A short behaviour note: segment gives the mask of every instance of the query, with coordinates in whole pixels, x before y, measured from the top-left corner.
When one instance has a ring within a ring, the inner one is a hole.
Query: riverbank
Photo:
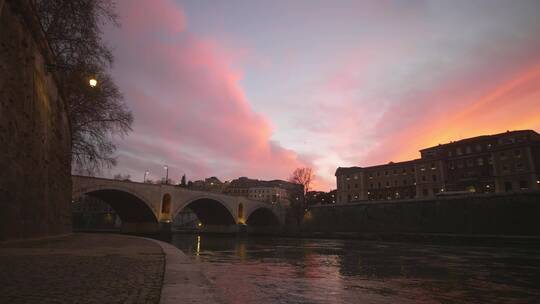
[[[60,237],[0,243],[0,303],[171,303],[175,293],[180,292],[176,297],[187,295],[194,298],[198,297],[204,303],[210,303],[210,293],[204,289],[209,287],[203,275],[191,261],[178,249],[159,241],[123,235],[76,233]]]

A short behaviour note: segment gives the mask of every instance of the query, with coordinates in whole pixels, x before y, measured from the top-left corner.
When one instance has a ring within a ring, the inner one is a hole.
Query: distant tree
[[[190,179],[190,181],[188,181],[187,186],[188,188],[192,188],[193,187],[193,183]]]
[[[186,187],[186,176],[184,173],[183,176],[182,175],[180,186],[185,187]]]
[[[145,183],[150,184],[154,184],[156,183],[152,180],[147,178],[145,181]]]
[[[304,195],[311,189],[310,187],[313,180],[314,176],[312,168],[306,167],[302,167],[304,168],[298,168],[294,170],[289,179],[290,182],[299,184],[303,185],[304,189]]]
[[[69,120],[71,125],[72,147],[72,162],[76,171],[83,171],[91,174],[97,172],[104,166],[109,167],[117,164],[113,154],[116,148],[111,139],[112,135],[126,135],[131,129],[133,117],[123,101],[123,97],[114,81],[109,75],[108,70],[111,66],[113,61],[112,51],[103,40],[102,26],[107,23],[118,25],[114,1],[102,0],[34,0],[36,11],[46,38],[54,54],[55,63],[54,70],[59,76],[60,80],[58,84],[67,104]],[[96,78],[99,84],[93,88],[89,86],[89,78]]]

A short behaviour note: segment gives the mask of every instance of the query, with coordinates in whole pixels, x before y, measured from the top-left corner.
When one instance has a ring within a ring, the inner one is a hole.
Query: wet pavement
[[[392,243],[342,240],[269,238],[261,237],[242,238],[204,235],[200,236],[175,234],[170,242],[200,263],[206,275],[224,303],[455,303],[540,303],[540,248],[454,246],[434,245],[411,243]]]

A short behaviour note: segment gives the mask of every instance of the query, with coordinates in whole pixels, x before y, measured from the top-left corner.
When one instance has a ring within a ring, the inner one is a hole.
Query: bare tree
[[[72,136],[72,162],[77,170],[95,174],[102,167],[115,165],[114,153],[116,148],[111,139],[113,135],[126,135],[131,129],[133,116],[123,101],[123,97],[117,86],[109,75],[108,70],[113,62],[113,54],[102,38],[102,26],[108,23],[118,25],[114,2],[105,0],[36,0],[35,5],[45,36],[55,56],[56,65],[52,68],[60,75],[59,85],[68,106],[68,115],[70,120]],[[98,85],[92,88],[88,85],[90,77],[97,79]]]
[[[303,185],[304,189],[304,195],[311,189],[310,187],[314,176],[312,168],[306,167],[302,168],[296,168],[291,175],[289,179],[289,181],[295,183]]]

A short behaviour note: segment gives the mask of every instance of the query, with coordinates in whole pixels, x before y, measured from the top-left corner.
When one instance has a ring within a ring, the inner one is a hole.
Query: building
[[[268,186],[264,187],[252,187],[248,189],[248,198],[273,204],[279,204],[283,206],[289,206],[290,202],[287,190],[283,188],[277,187]]]
[[[497,193],[540,189],[540,135],[533,130],[520,130],[492,135],[480,136],[461,140],[420,150],[421,158],[412,160],[368,167],[339,167],[336,171],[337,193],[337,203],[345,203],[359,201],[408,199],[433,197],[437,195],[446,195],[468,193]]]
[[[320,191],[310,191],[306,193],[306,198],[305,198],[307,207],[308,206],[321,205],[336,204],[336,190],[333,190],[328,192]]]
[[[222,193],[235,196],[243,196],[243,197],[271,202],[280,202],[281,204],[286,206],[291,204],[291,202],[298,202],[302,203],[304,200],[304,189],[302,185],[280,180],[274,180],[268,181],[246,178],[248,177],[241,177],[231,181],[224,190]]]
[[[206,178],[205,180],[197,180],[191,183],[188,186],[191,190],[204,191],[222,193],[223,191],[227,186],[228,182],[221,182],[218,178],[213,176],[213,177]]]

